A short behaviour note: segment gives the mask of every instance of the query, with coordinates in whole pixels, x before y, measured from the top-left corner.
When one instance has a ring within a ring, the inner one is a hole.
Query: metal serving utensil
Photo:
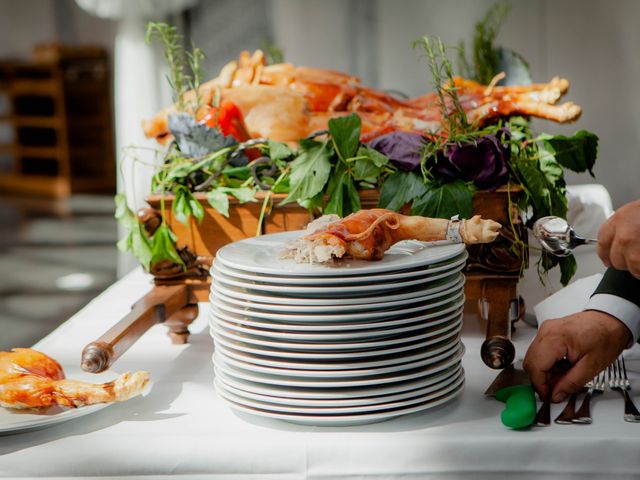
[[[538,219],[533,226],[533,234],[545,250],[556,256],[565,257],[570,255],[572,249],[578,246],[588,244],[597,244],[597,239],[584,238],[576,234],[573,228],[569,225],[565,219],[554,216],[548,216]]]

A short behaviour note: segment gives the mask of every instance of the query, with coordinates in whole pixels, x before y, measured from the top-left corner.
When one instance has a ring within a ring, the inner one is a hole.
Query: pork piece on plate
[[[364,260],[380,260],[392,245],[402,240],[436,241],[447,240],[457,243],[475,244],[492,242],[497,236],[501,225],[493,220],[484,220],[478,215],[466,220],[430,218],[418,216],[408,216],[386,209],[359,210],[343,219],[335,215],[326,215],[309,224],[307,234],[287,245],[281,257],[291,258],[300,263],[325,263],[344,258]]]
[[[110,382],[97,384],[65,378],[64,371],[58,362],[45,354],[29,348],[17,348],[9,352],[0,352],[0,406],[9,408],[24,409],[29,408],[34,409],[57,405],[74,408],[93,404],[123,401],[142,393],[150,381],[148,372],[140,371],[132,374],[127,372]]]

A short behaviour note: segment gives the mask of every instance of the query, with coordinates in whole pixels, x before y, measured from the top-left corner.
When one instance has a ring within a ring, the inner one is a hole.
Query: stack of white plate
[[[215,344],[214,360],[217,390],[232,408],[257,415],[314,425],[349,425],[370,423],[438,406],[456,397],[463,389],[464,373],[460,363],[463,352],[460,336],[464,299],[462,270],[467,256],[464,245],[435,246],[413,241],[399,243],[391,248],[379,262],[345,261],[333,265],[301,264],[279,258],[286,244],[304,232],[286,232],[247,239],[227,245],[218,251],[212,271],[210,325]]]

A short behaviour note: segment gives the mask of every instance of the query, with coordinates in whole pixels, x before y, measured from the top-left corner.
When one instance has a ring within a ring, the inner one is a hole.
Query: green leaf
[[[366,156],[378,167],[383,167],[389,162],[389,158],[376,150],[365,145],[361,145],[358,150],[357,156]]]
[[[371,178],[377,178],[380,174],[384,166],[388,162],[388,158],[375,150],[365,146],[361,146],[358,150],[357,155],[358,158],[355,162],[353,169],[353,175],[355,180],[363,180]]]
[[[232,167],[228,166],[223,169],[222,174],[229,179],[230,178],[234,178],[239,179],[244,181],[251,177],[251,170],[248,166]]]
[[[330,158],[330,151],[326,143],[312,142],[305,142],[305,146],[301,154],[291,163],[290,186],[290,192],[287,197],[281,204],[302,200],[309,199],[313,197],[322,191],[329,178],[331,167]]]
[[[309,199],[301,200],[298,202],[300,206],[306,209],[311,212],[322,207],[324,201],[324,197],[323,192],[321,192],[313,197]]]
[[[354,179],[358,180],[362,180],[373,177],[376,177],[380,174],[381,168],[376,166],[369,158],[365,158],[356,160],[355,165],[353,169],[353,173]]]
[[[271,140],[268,140],[269,151],[269,155],[272,160],[284,160],[289,158],[294,154],[287,144]]]
[[[342,186],[346,191],[346,199],[345,204],[343,207],[343,217],[352,213],[359,211],[361,208],[361,204],[359,195],[357,190],[354,184],[353,177],[349,176],[348,175],[346,183]]]
[[[211,206],[224,216],[228,218],[230,213],[228,211],[229,207],[229,201],[228,197],[226,193],[222,192],[218,189],[213,189],[207,193],[207,200]]]
[[[204,216],[204,209],[200,203],[186,186],[180,185],[174,191],[175,198],[172,205],[172,209],[177,220],[189,227],[189,217],[193,215],[200,224]]]
[[[356,114],[352,113],[343,117],[333,118],[329,120],[328,125],[332,140],[337,151],[340,157],[345,160],[354,156],[360,144],[361,118]]]
[[[561,285],[566,286],[575,274],[577,270],[577,263],[573,255],[569,255],[569,256],[561,258],[559,262],[561,273]]]
[[[130,232],[130,241],[129,243],[130,249],[135,258],[139,261],[145,270],[149,270],[152,257],[152,252],[151,243],[147,235],[143,225],[137,222],[137,224]]]
[[[542,135],[540,138],[547,149],[553,153],[557,162],[564,167],[579,173],[587,171],[594,177],[592,169],[597,158],[598,142],[598,137],[594,134],[585,130],[581,130],[569,137],[561,135]]]
[[[117,194],[114,199],[116,206],[115,217],[125,228],[127,232],[123,238],[117,242],[117,246],[119,250],[125,252],[129,250],[148,272],[151,257],[151,250],[150,241],[143,226],[138,220],[136,215],[127,207],[125,194]]]
[[[324,210],[324,214],[336,214],[342,217],[343,215],[344,201],[344,194],[345,192],[343,187],[348,176],[348,172],[346,167],[343,163],[339,163],[332,175],[329,181],[327,192],[329,200]]]
[[[233,188],[223,187],[219,187],[218,190],[222,192],[227,193],[233,196],[237,199],[242,203],[253,202],[257,202],[257,199],[255,197],[255,190],[249,187]]]
[[[400,210],[406,203],[413,201],[423,195],[428,189],[421,177],[414,172],[396,171],[388,177],[382,186],[378,206],[381,208],[385,208],[396,211]]]
[[[530,202],[533,209],[533,215],[534,219],[550,215],[554,215],[566,218],[568,205],[563,184],[553,184],[549,182],[545,174],[541,171],[538,161],[519,158],[516,162],[515,166],[518,173],[519,180],[526,190],[530,198]]]
[[[333,213],[343,217],[351,213],[360,209],[360,199],[352,177],[347,168],[343,163],[339,163],[330,179],[327,191],[329,198],[327,205],[323,212],[327,214]]]
[[[564,172],[562,167],[555,159],[552,153],[540,147],[539,151],[541,155],[539,162],[540,171],[542,171],[549,182],[554,185],[558,182],[564,182]]]
[[[426,193],[412,204],[412,214],[435,218],[450,218],[455,215],[460,215],[461,218],[470,218],[472,214],[472,192],[464,181],[460,180],[456,180],[451,182],[440,185],[431,184],[427,185],[428,189]]]
[[[154,264],[164,260],[169,260],[184,267],[184,262],[177,252],[175,244],[176,239],[175,236],[164,222],[156,231],[153,236],[151,244],[151,259],[150,263]]]

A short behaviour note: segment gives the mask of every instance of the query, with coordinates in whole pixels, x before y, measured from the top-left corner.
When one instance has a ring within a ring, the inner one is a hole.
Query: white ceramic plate
[[[0,407],[0,435],[6,435],[42,429],[91,414],[103,409],[112,404],[110,403],[104,403],[75,408],[68,408],[56,406],[38,410],[30,409],[12,409]],[[118,375],[113,372],[105,372],[98,375],[94,374],[89,374],[79,369],[64,367],[66,377],[93,383],[101,383],[113,380]]]
[[[402,352],[390,355],[377,356],[372,359],[340,359],[332,362],[327,360],[311,359],[298,360],[268,356],[241,351],[234,348],[225,343],[217,342],[215,348],[224,353],[224,355],[246,363],[265,366],[297,370],[339,370],[381,367],[420,360],[435,356],[451,348],[459,342],[459,336],[449,338],[438,344],[431,345],[427,348],[420,349],[416,352]]]
[[[235,298],[248,301],[272,304],[315,306],[326,306],[371,304],[373,299],[382,308],[384,303],[426,296],[464,285],[465,276],[457,271],[436,281],[411,287],[403,291],[384,294],[377,291],[364,291],[352,296],[339,296],[340,286],[327,291],[323,296],[316,296],[298,297],[286,295],[284,291],[280,294],[257,294],[244,288],[223,285],[219,279],[214,277],[211,289],[213,297],[218,293]],[[336,294],[331,295],[331,290]]]
[[[217,349],[214,355],[214,364],[218,358],[226,364],[248,371],[263,374],[282,376],[289,378],[307,378],[330,379],[346,378],[353,379],[368,377],[378,375],[395,375],[399,373],[419,368],[436,363],[452,355],[460,347],[454,344],[450,349],[428,358],[382,367],[363,368],[347,370],[326,370],[304,369],[295,369],[268,367],[257,365],[243,361],[236,360],[225,354],[223,349]]]
[[[381,412],[350,415],[328,415],[324,416],[312,415],[302,415],[279,413],[246,406],[229,400],[227,402],[231,408],[240,412],[252,414],[258,416],[282,420],[293,423],[311,426],[350,426],[363,425],[388,420],[399,416],[422,411],[427,410],[451,401],[462,392],[464,385],[464,376],[461,379],[446,390],[447,392],[438,397],[434,396],[431,399],[419,404],[403,408],[399,408]]]
[[[464,301],[461,300],[444,308],[425,314],[406,317],[401,317],[393,320],[385,319],[374,322],[367,322],[359,323],[351,322],[344,324],[288,324],[251,317],[250,312],[244,315],[240,315],[228,312],[224,312],[215,305],[210,303],[209,310],[209,316],[214,315],[231,323],[246,325],[257,328],[266,328],[274,330],[283,330],[295,332],[320,332],[324,331],[335,332],[372,329],[389,328],[412,324],[418,322],[424,322],[430,326],[437,325],[447,320],[464,305]]]
[[[275,330],[268,328],[249,326],[226,320],[223,316],[217,314],[214,306],[210,319],[212,323],[217,323],[229,330],[235,331],[240,333],[276,339],[280,341],[309,341],[313,342],[330,341],[342,342],[347,341],[358,341],[365,339],[391,336],[421,330],[433,332],[434,336],[439,331],[446,331],[454,319],[458,320],[461,316],[456,317],[452,315],[435,325],[428,322],[420,321],[410,324],[389,328],[381,321],[377,329],[360,330],[313,332],[299,332],[287,330]]]
[[[391,395],[403,394],[429,386],[455,374],[456,371],[462,369],[461,362],[456,362],[449,367],[441,369],[437,372],[429,372],[423,376],[404,381],[370,386],[345,388],[308,388],[295,386],[266,384],[252,381],[232,376],[214,366],[215,376],[224,382],[244,391],[265,395],[293,400],[332,401],[343,401],[373,403],[378,399]]]
[[[394,393],[370,396],[359,396],[355,388],[353,397],[344,396],[345,388],[340,391],[344,398],[296,398],[300,391],[283,387],[261,387],[256,384],[232,379],[221,374],[215,377],[216,381],[222,383],[225,387],[238,395],[257,400],[284,405],[312,407],[338,407],[364,405],[373,405],[401,400],[432,392],[453,381],[462,371],[462,366],[458,364],[435,375],[407,383],[406,390]]]
[[[461,266],[428,275],[421,275],[417,273],[405,279],[393,281],[388,279],[377,282],[372,281],[365,284],[352,285],[338,284],[311,286],[298,286],[294,284],[279,284],[275,285],[244,280],[236,278],[224,273],[214,264],[211,270],[212,276],[218,283],[230,288],[236,288],[250,293],[268,295],[283,295],[289,297],[293,296],[307,298],[330,298],[353,297],[378,292],[385,294],[420,286],[424,287],[435,286],[435,281],[451,277],[461,270]]]
[[[304,361],[308,359],[313,359],[325,361],[332,361],[360,359],[375,357],[379,357],[417,350],[422,350],[427,347],[439,345],[446,341],[456,339],[460,336],[453,332],[449,335],[444,335],[442,339],[435,339],[437,340],[425,346],[423,339],[413,340],[401,345],[393,345],[388,348],[380,348],[368,350],[342,351],[333,351],[329,350],[317,351],[290,351],[277,348],[270,348],[263,346],[258,346],[238,340],[229,339],[216,333],[213,328],[210,328],[210,334],[214,339],[215,345],[222,344],[226,346],[246,353],[288,359],[286,358]]]
[[[462,358],[463,348],[459,345],[457,351],[441,354],[442,359],[438,362],[411,370],[400,372],[396,374],[372,375],[368,377],[360,377],[356,379],[318,378],[303,378],[291,376],[275,375],[250,371],[229,364],[214,352],[214,365],[216,369],[232,377],[269,385],[279,385],[303,388],[349,388],[387,384],[415,379],[436,373],[455,365]]]
[[[430,265],[417,269],[403,270],[396,272],[390,272],[379,274],[356,276],[306,277],[285,276],[275,275],[263,275],[251,272],[247,272],[232,268],[223,263],[222,259],[217,258],[214,266],[219,272],[231,278],[246,280],[266,284],[274,284],[306,286],[321,285],[347,285],[380,282],[389,282],[411,278],[417,275],[425,276],[447,270],[459,269],[463,267],[467,259],[468,255],[465,250],[462,254],[445,261]]]
[[[314,276],[331,277],[347,275],[362,275],[418,268],[451,259],[461,254],[465,249],[465,244],[450,244],[435,246],[429,243],[413,241],[403,241],[392,246],[379,261],[346,260],[327,265],[298,263],[291,259],[282,259],[281,255],[287,243],[304,235],[305,231],[292,231],[258,236],[231,243],[218,250],[216,255],[226,266],[246,272],[287,276]]]
[[[459,320],[436,333],[429,331],[424,332],[420,331],[405,335],[398,335],[378,340],[371,340],[336,342],[309,342],[279,341],[260,336],[232,331],[219,324],[211,325],[215,334],[233,340],[274,349],[298,351],[324,351],[328,350],[335,351],[350,351],[375,349],[421,340],[425,346],[442,341],[443,339],[460,331],[462,319]]]
[[[462,286],[456,283],[452,288],[425,294],[417,297],[383,302],[375,302],[371,301],[379,298],[379,295],[369,299],[369,303],[362,303],[350,305],[339,304],[341,302],[328,302],[324,305],[306,305],[262,303],[248,300],[239,294],[238,298],[228,296],[221,292],[213,290],[209,298],[210,302],[217,301],[251,311],[256,311],[284,313],[303,313],[307,314],[314,313],[320,313],[324,315],[328,313],[362,312],[367,310],[386,311],[390,311],[396,307],[404,307],[430,299],[450,294],[456,292],[462,291]]]
[[[430,400],[446,393],[448,385],[460,383],[465,378],[460,370],[458,374],[437,385],[435,389],[428,390],[420,392],[409,398],[381,403],[365,405],[347,406],[311,406],[289,405],[274,401],[268,397],[259,399],[252,395],[239,391],[227,386],[223,382],[216,380],[215,385],[217,390],[224,398],[245,406],[276,412],[291,414],[314,415],[320,416],[345,414],[349,415],[403,408]]]

